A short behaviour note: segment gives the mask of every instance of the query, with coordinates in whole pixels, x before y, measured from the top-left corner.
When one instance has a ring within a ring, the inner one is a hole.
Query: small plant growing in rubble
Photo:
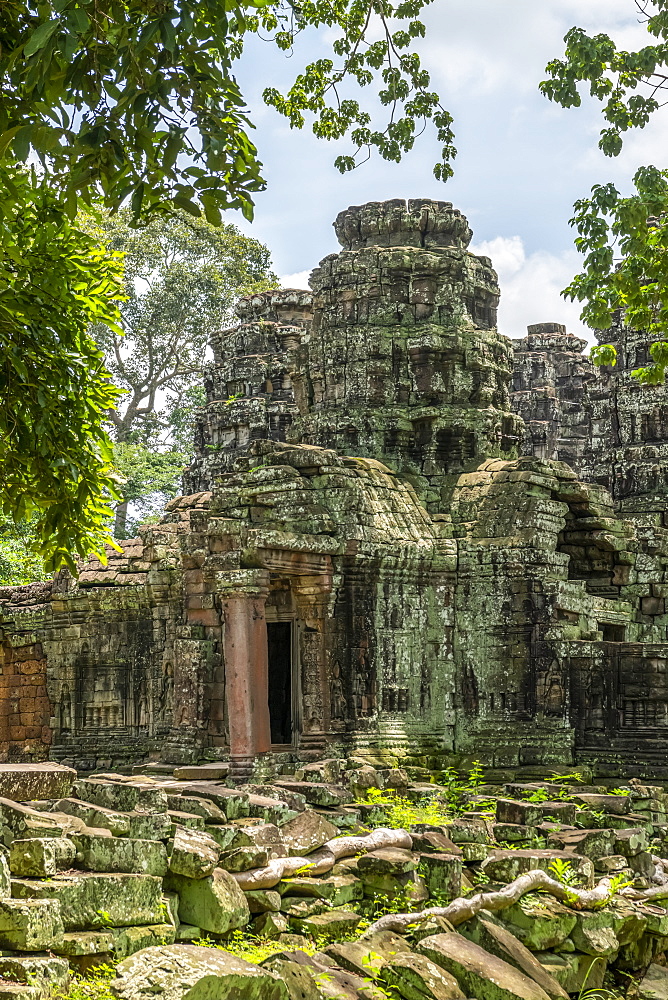
[[[603,828],[606,824],[606,813],[602,810],[593,810],[585,806],[576,805],[577,813],[575,820],[575,826],[582,829],[595,828]]]
[[[550,875],[565,886],[577,886],[579,882],[578,876],[572,867],[571,862],[561,858],[555,858],[548,866]]]
[[[285,950],[285,943],[255,936],[251,934],[245,934],[241,929],[233,930],[225,941],[215,941],[207,937],[195,940],[192,944],[230,952],[253,964],[259,964],[273,955]],[[313,944],[305,945],[300,949],[309,954],[314,954],[318,947],[315,942]],[[72,998],[72,1000],[79,1000],[79,998]]]
[[[545,782],[572,784],[584,784],[584,778],[581,772],[575,772],[565,775],[552,771],[549,777],[544,778]]]
[[[621,972],[621,975],[626,975],[630,981],[630,985],[631,989],[628,994],[615,989],[603,987],[586,989],[587,983],[590,974],[595,967],[597,962],[605,962],[604,957],[598,956],[593,961],[588,969],[578,996],[577,1000],[623,1000],[624,996],[636,994],[637,982],[629,974]]]
[[[447,807],[438,796],[428,796],[415,803],[391,790],[385,790],[370,788],[367,792],[366,802],[381,806],[384,814],[383,825],[397,829],[408,829],[412,826],[419,823],[426,823],[436,825],[443,825],[451,819],[451,815],[448,811]]]
[[[580,881],[578,874],[572,867],[571,862],[560,858],[555,858],[548,867],[549,873],[559,882],[567,888],[572,887],[577,887]],[[566,904],[573,905],[577,900],[577,894],[568,892],[566,898]]]
[[[111,964],[101,964],[90,969],[84,975],[75,973],[68,987],[58,989],[51,993],[52,1000],[115,1000],[110,988],[110,983],[117,975],[115,966]]]
[[[472,880],[476,887],[481,887],[489,884],[491,880],[487,872],[482,869],[478,869],[473,873]]]
[[[466,778],[462,779],[457,771],[452,767],[446,768],[441,775],[441,781],[446,791],[446,797],[451,810],[456,814],[466,811],[469,805],[468,800],[472,794],[476,794],[479,788],[484,782],[484,772],[479,760],[474,760]]]
[[[610,898],[622,889],[630,886],[634,883],[623,874],[619,873],[610,878]]]

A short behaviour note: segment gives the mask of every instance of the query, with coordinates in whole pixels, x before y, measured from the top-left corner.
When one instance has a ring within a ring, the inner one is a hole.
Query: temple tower
[[[263,440],[283,441],[297,411],[289,370],[289,355],[309,332],[312,316],[312,293],[301,289],[277,289],[245,297],[237,303],[236,312],[240,323],[215,334],[211,342],[214,358],[205,382],[207,401],[197,420],[194,442],[194,459],[184,475],[184,493],[190,493],[211,489],[216,477],[235,468],[256,442]]]
[[[331,448],[343,453],[379,459],[394,470],[409,476],[431,509],[438,509],[447,501],[459,473],[476,468],[487,457],[514,457],[521,432],[521,421],[510,412],[512,353],[509,342],[495,330],[499,287],[490,260],[467,251],[472,235],[466,218],[448,202],[397,199],[385,202],[373,202],[341,212],[333,225],[343,250],[324,259],[310,277],[314,295],[312,332],[292,354],[292,379],[299,413],[288,432],[288,439]]]

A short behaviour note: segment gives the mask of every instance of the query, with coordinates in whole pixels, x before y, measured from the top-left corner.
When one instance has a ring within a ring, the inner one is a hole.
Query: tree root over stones
[[[409,928],[433,917],[445,918],[455,927],[472,918],[482,910],[498,911],[511,906],[529,892],[540,890],[547,892],[574,909],[583,910],[597,909],[606,903],[611,895],[611,881],[609,877],[603,878],[593,889],[580,889],[565,886],[540,870],[533,870],[522,875],[498,891],[477,894],[468,898],[459,897],[444,907],[431,907],[415,913],[389,914],[382,917],[371,925],[362,937],[368,937],[380,931],[391,931],[404,934]],[[668,895],[668,886],[665,890]]]
[[[270,861],[267,866],[239,873],[233,875],[242,890],[266,889],[275,886],[284,878],[292,876],[302,870],[309,876],[317,876],[330,871],[339,859],[388,847],[411,849],[412,841],[410,834],[403,830],[378,828],[368,835],[339,837],[329,841],[321,848],[308,856],[281,858]]]

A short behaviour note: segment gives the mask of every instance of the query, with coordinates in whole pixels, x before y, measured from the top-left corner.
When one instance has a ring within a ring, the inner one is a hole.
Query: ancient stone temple
[[[239,779],[282,762],[338,753],[436,768],[476,758],[499,769],[585,762],[637,774],[664,769],[668,745],[666,460],[666,397],[630,385],[627,367],[637,363],[630,333],[619,329],[620,369],[599,374],[581,354],[585,344],[555,324],[531,327],[527,339],[513,343],[496,331],[497,279],[490,260],[467,250],[472,235],[465,218],[448,203],[419,200],[373,203],[341,212],[334,225],[342,250],[324,259],[311,275],[311,290],[270,291],[241,301],[236,326],[217,334],[183,496],[169,504],[160,524],[145,527],[103,566],[91,559],[76,580],[62,573],[52,583],[1,591],[0,751],[8,759],[50,756],[81,768],[116,767],[144,760],[175,762],[226,759]]]

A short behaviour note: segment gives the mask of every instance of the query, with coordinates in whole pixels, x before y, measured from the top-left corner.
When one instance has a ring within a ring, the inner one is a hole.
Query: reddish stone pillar
[[[265,610],[266,591],[229,594],[223,600],[224,630],[225,678],[230,754],[230,775],[236,779],[244,779],[251,775],[254,760],[260,755],[269,752],[271,742],[268,700],[268,661]]]

